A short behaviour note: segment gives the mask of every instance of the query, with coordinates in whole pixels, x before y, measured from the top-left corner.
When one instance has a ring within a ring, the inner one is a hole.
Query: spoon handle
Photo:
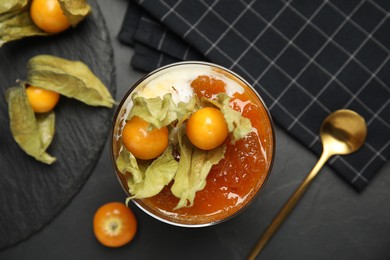
[[[281,225],[287,217],[302,196],[316,176],[320,170],[329,158],[332,155],[330,155],[324,151],[316,164],[312,170],[296,190],[290,197],[283,207],[275,217],[255,246],[252,250],[247,260],[254,260],[264,247],[268,241]]]

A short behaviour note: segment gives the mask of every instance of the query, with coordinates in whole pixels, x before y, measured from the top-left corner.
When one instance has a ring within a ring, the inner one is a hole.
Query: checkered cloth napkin
[[[320,154],[322,150],[319,134],[319,128],[324,118],[333,111],[343,108],[349,108],[361,114],[368,124],[368,136],[365,145],[355,154],[344,156],[335,156],[327,163],[357,190],[362,191],[390,156],[390,20],[389,15],[390,1],[386,0],[238,0],[139,0],[130,2],[119,36],[121,41],[134,47],[135,53],[131,61],[132,67],[145,71],[150,71],[163,65],[182,60],[206,60],[222,65],[240,74],[256,88],[269,108],[275,122],[316,154]]]

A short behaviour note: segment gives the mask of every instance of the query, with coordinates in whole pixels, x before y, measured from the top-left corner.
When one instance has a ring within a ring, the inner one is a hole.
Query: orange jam
[[[249,135],[233,144],[228,140],[225,141],[227,147],[225,157],[218,164],[213,166],[207,178],[207,183],[204,189],[197,192],[193,206],[179,209],[173,211],[179,200],[170,192],[170,185],[166,187],[157,195],[151,198],[143,199],[141,203],[145,204],[151,208],[155,208],[156,213],[168,215],[175,222],[190,223],[188,224],[214,222],[236,213],[254,197],[264,182],[270,169],[272,160],[274,145],[272,127],[265,108],[256,95],[250,88],[243,84],[239,84],[246,90],[243,94],[236,93],[232,98],[230,104],[234,109],[242,113],[243,116],[251,120],[252,125],[254,129]],[[214,95],[225,91],[223,81],[205,76],[200,76],[190,83],[195,92],[200,97],[204,96],[209,98]]]

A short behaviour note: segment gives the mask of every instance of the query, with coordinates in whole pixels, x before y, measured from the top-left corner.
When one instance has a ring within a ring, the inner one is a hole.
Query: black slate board
[[[46,225],[66,206],[83,185],[97,163],[109,133],[113,109],[92,107],[86,105],[78,101],[62,97],[55,110],[56,116],[56,134],[48,152],[58,159],[53,165],[45,165],[26,155],[19,147],[13,139],[10,131],[7,104],[5,100],[5,90],[14,85],[16,79],[25,79],[27,61],[32,57],[39,54],[50,54],[73,60],[82,60],[102,81],[114,97],[116,91],[113,54],[108,32],[102,15],[96,2],[90,1],[93,12],[78,26],[58,35],[47,37],[38,37],[28,38],[6,44],[0,48],[0,197],[0,249],[11,246],[26,238]]]

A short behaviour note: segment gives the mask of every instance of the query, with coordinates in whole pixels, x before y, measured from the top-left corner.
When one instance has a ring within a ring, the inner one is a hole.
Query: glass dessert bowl
[[[114,115],[111,136],[111,154],[116,174],[129,199],[145,212],[158,220],[178,226],[189,227],[201,227],[220,223],[237,215],[255,199],[262,189],[271,171],[275,155],[275,142],[274,127],[268,110],[258,93],[242,77],[227,69],[215,64],[203,62],[179,62],[158,69],[145,76],[132,86],[122,99]],[[134,122],[143,121],[144,127],[140,130],[140,124]]]

